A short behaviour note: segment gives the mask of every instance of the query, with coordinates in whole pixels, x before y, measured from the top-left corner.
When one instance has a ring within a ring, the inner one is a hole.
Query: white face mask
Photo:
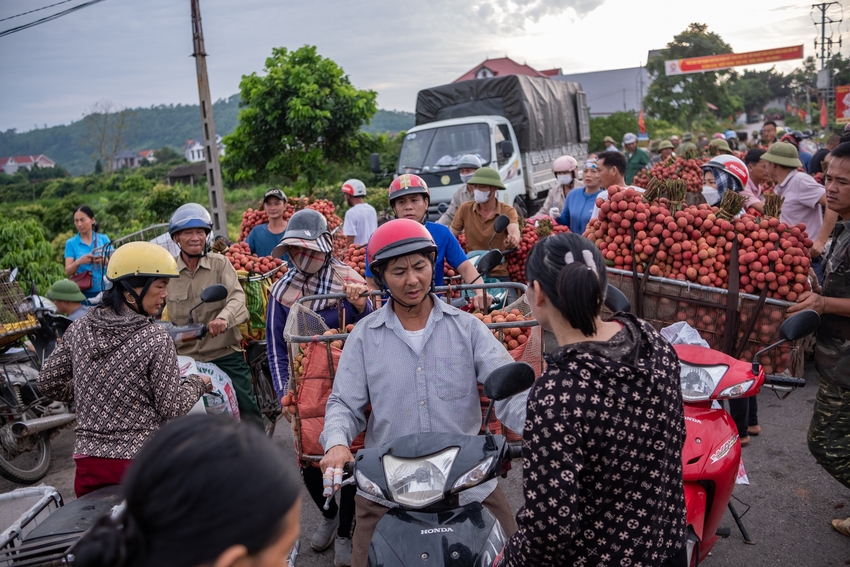
[[[460,178],[463,183],[467,183],[474,175],[474,173],[469,173],[471,174],[460,174]]]
[[[484,204],[490,200],[490,191],[486,191],[474,190],[474,200],[478,203]]]
[[[565,174],[557,175],[556,177],[560,185],[568,185],[573,181],[573,177],[572,174],[567,173],[569,174]]]

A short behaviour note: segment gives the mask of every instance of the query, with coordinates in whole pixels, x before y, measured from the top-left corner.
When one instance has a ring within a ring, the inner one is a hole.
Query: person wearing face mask
[[[273,386],[279,399],[286,394],[290,377],[288,347],[283,334],[291,308],[297,300],[305,296],[345,293],[346,299],[314,301],[306,306],[318,314],[329,328],[341,328],[341,313],[347,323],[356,323],[373,311],[371,301],[360,295],[367,290],[364,279],[353,269],[331,256],[332,242],[325,217],[311,209],[303,209],[292,216],[281,241],[271,254],[276,258],[288,253],[295,267],[278,280],[271,289],[267,315],[267,351]],[[352,485],[342,489],[339,506],[334,499],[327,510],[323,509],[324,503],[322,475],[320,469],[302,462],[301,474],[310,495],[322,513],[323,519],[311,539],[311,548],[321,552],[333,544],[335,552],[334,565],[339,566],[350,565],[355,489]],[[292,421],[288,409],[283,406],[284,417]]]
[[[567,196],[574,187],[577,176],[577,161],[571,156],[562,156],[554,160],[552,168],[555,176],[559,184],[550,190],[540,210],[543,214],[549,214],[553,219],[558,217],[564,209],[564,204]]]
[[[568,226],[571,232],[581,235],[585,230],[595,207],[596,199],[602,191],[600,171],[597,159],[586,161],[584,166],[583,175],[585,186],[570,192],[566,199],[563,212],[557,220],[558,224]]]
[[[477,156],[470,154],[462,156],[457,166],[459,170],[459,175],[463,185],[456,190],[453,196],[448,208],[436,222],[442,225],[450,226],[461,204],[474,200],[473,193],[467,183],[482,165],[480,160]]]
[[[744,162],[734,156],[720,155],[713,158],[701,167],[704,173],[704,187],[702,193],[708,204],[714,206],[719,204],[725,192],[731,190],[737,193],[741,193],[749,180],[749,172]]]
[[[208,211],[198,203],[190,203],[177,208],[169,222],[169,234],[180,250],[177,260],[179,276],[169,282],[167,304],[169,319],[176,325],[188,325],[190,309],[201,303],[200,295],[206,287],[216,284],[223,284],[229,290],[226,299],[218,302],[203,303],[193,311],[194,321],[207,324],[209,330],[208,335],[197,341],[182,342],[177,345],[178,354],[214,364],[230,377],[237,399],[241,420],[263,428],[262,416],[254,395],[251,373],[241,348],[242,336],[237,326],[250,318],[245,303],[245,295],[234,268],[224,256],[210,251],[207,238],[212,229],[212,221]]]

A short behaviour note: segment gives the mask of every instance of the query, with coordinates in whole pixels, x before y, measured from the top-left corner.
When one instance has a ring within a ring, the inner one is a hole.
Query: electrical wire
[[[63,4],[73,1],[74,0],[62,0],[62,1],[46,6],[25,12],[11,16],[0,19],[0,22],[12,19],[40,11]]]
[[[92,5],[103,1],[105,0],[89,0],[89,1],[45,17],[16,27],[0,31],[0,38],[35,26],[50,21]]]

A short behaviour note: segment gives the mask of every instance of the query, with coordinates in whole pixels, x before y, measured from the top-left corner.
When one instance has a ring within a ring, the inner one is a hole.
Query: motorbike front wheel
[[[24,484],[33,484],[45,476],[49,468],[51,457],[51,446],[48,433],[37,434],[33,440],[22,439],[18,441],[17,447],[10,449],[6,443],[14,443],[10,430],[0,441],[0,476],[17,483]],[[29,411],[26,419],[33,419],[37,417]],[[27,450],[19,451],[25,443]]]

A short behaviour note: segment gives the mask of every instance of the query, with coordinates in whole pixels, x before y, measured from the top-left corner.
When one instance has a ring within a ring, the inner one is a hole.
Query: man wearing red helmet
[[[388,291],[391,298],[388,305],[364,318],[351,333],[339,362],[332,393],[327,402],[324,428],[320,440],[326,452],[320,464],[321,470],[341,468],[353,458],[348,448],[352,440],[366,428],[365,447],[380,446],[406,435],[431,432],[477,435],[480,429],[481,411],[477,386],[494,370],[512,361],[510,356],[480,320],[441,301],[432,294],[436,246],[430,234],[422,224],[410,219],[397,219],[384,224],[376,230],[369,242],[368,260],[376,281]],[[374,495],[359,491],[356,500],[356,527],[352,544],[352,567],[365,566],[370,542],[377,523],[389,509],[390,503]],[[459,494],[460,503],[480,502],[495,515],[507,535],[517,529],[509,504],[495,481],[490,481]],[[495,404],[496,412],[502,422],[515,431],[524,426],[526,393]]]
[[[446,262],[462,276],[464,283],[472,283],[480,278],[478,271],[468,258],[456,238],[447,226],[427,221],[428,209],[430,202],[430,192],[424,180],[413,174],[403,174],[392,181],[388,192],[390,205],[396,217],[409,219],[422,223],[430,234],[437,246],[434,277],[436,286],[444,286],[444,262]],[[477,310],[488,310],[489,302],[483,290],[477,290],[472,303]],[[368,264],[365,275],[370,289],[379,289]]]
[[[377,214],[374,208],[365,202],[366,188],[362,181],[355,179],[349,179],[342,185],[342,191],[346,203],[350,208],[346,211],[342,229],[348,245],[352,244],[363,245],[367,243],[371,235],[377,227]]]

